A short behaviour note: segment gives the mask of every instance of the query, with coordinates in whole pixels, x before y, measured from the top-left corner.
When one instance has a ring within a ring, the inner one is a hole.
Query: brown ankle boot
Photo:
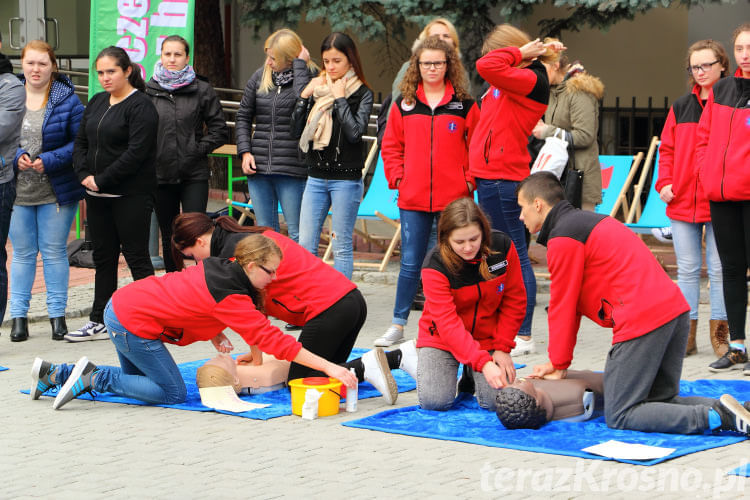
[[[697,320],[690,319],[690,326],[689,333],[685,355],[686,357],[697,353],[696,336],[697,324]]]
[[[710,342],[717,358],[722,357],[728,350],[729,332],[727,320],[710,320]]]

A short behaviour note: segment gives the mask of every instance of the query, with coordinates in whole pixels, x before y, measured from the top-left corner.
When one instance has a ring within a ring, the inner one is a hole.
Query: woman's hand
[[[541,120],[540,119],[533,129],[532,132],[535,138],[539,139],[543,139],[545,133],[548,126]]]
[[[40,173],[44,173],[44,167],[43,162],[41,158],[37,157],[31,164],[31,166],[36,172]]]
[[[329,363],[330,366],[324,371],[330,377],[340,380],[343,384],[352,389],[358,386],[358,382],[357,377],[346,368],[342,366],[331,363]]]
[[[245,152],[242,156],[242,162],[241,166],[242,172],[248,175],[254,175],[257,170],[255,162],[254,157],[250,152]]]
[[[519,48],[523,60],[532,60],[545,53],[547,49],[546,48],[544,43],[538,38],[531,41]]]
[[[262,351],[256,346],[250,346],[250,351],[251,352],[239,355],[236,359],[236,364],[241,365],[248,365],[259,366],[263,364]]]
[[[555,369],[551,362],[546,363],[541,365],[534,366],[532,375],[528,377],[531,378],[556,379],[561,379],[566,378],[567,370],[559,370]]]
[[[210,340],[218,352],[223,353],[227,353],[231,352],[234,348],[230,340],[226,337],[224,333],[220,333]]]
[[[302,91],[300,97],[306,99],[312,96],[313,92],[317,86],[321,86],[326,84],[326,80],[324,76],[319,76],[312,79]]]
[[[674,194],[672,190],[672,184],[671,184],[664,186],[661,190],[659,196],[667,204],[671,202],[674,198]]]
[[[99,191],[99,189],[95,182],[94,177],[93,175],[89,175],[81,181],[81,184],[87,189],[91,191]]]
[[[511,384],[515,381],[516,373],[513,360],[510,354],[499,350],[495,350],[492,355],[493,361],[504,373],[506,377],[507,384]]]
[[[503,370],[494,363],[494,361],[489,361],[482,367],[482,372],[488,384],[495,389],[500,389],[507,385],[507,379]]]
[[[308,63],[310,59],[310,55],[308,49],[303,45],[301,48],[300,52],[297,57],[298,58],[303,60]]]
[[[33,168],[33,163],[32,163],[28,154],[24,154],[19,157],[17,164],[18,164],[19,171],[20,170],[26,170],[32,168]]]
[[[332,83],[331,87],[331,91],[334,98],[345,98],[345,88],[347,81],[347,77],[343,77]]]
[[[565,46],[562,42],[558,41],[554,41],[544,44],[545,48],[550,49],[556,52],[560,52],[566,50]]]

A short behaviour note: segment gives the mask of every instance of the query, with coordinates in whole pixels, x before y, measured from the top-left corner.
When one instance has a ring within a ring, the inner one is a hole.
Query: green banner
[[[161,42],[169,35],[179,35],[185,38],[192,47],[194,36],[194,0],[91,0],[89,57],[91,62],[89,74],[89,98],[102,90],[95,71],[95,58],[103,48],[113,45],[123,48],[128,52],[130,58],[140,69],[144,80],[148,80],[152,75],[154,67],[160,56]]]

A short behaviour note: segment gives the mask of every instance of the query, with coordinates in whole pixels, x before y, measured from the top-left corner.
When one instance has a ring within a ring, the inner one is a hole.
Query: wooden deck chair
[[[643,191],[646,186],[646,180],[653,164],[652,162],[656,153],[660,141],[658,137],[654,136],[651,141],[641,173],[637,184],[635,184],[632,202],[630,209],[625,220],[626,225],[640,219],[642,212],[642,208],[640,199]]]
[[[627,214],[629,208],[626,195],[632,183],[644,154],[639,152],[636,156],[624,155],[600,155],[599,160],[602,178],[602,202],[595,207],[595,212],[615,217],[622,208],[624,218]]]
[[[354,261],[354,267],[375,268],[380,272],[384,271],[400,240],[400,213],[396,202],[399,191],[389,189],[385,176],[382,158],[378,154],[375,170],[369,187],[359,207],[357,215],[357,222],[361,222],[362,229],[355,227],[354,232],[366,240],[375,244],[384,250],[384,255],[380,262],[372,262]],[[389,228],[386,235],[377,235],[368,230],[366,222],[374,220],[385,222]],[[332,242],[330,239],[322,260],[331,263]],[[375,143],[368,156],[368,160],[374,160],[374,151],[378,151]]]
[[[644,206],[642,213],[637,222],[625,224],[633,231],[639,233],[650,233],[651,228],[658,228],[671,226],[671,222],[666,214],[666,204],[660,197],[659,192],[656,191],[655,186],[658,176],[658,163],[659,157],[657,152],[654,164],[652,180],[647,200]]]

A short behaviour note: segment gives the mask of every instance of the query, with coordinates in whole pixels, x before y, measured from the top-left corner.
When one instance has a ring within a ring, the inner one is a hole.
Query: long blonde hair
[[[412,46],[412,52],[414,52],[418,46],[418,44],[429,36],[429,32],[432,27],[437,24],[440,24],[446,27],[454,44],[455,50],[460,54],[460,47],[458,33],[453,23],[449,20],[445,18],[435,18],[428,23],[420,33],[417,39]]]
[[[301,38],[293,31],[287,28],[283,28],[271,34],[266,40],[264,46],[264,51],[267,55],[270,50],[277,62],[281,63],[285,66],[290,64],[299,54],[303,46]],[[258,92],[262,94],[270,92],[275,86],[272,79],[272,70],[265,62]],[[306,64],[312,73],[316,73],[319,69],[317,65],[311,60]]]
[[[281,259],[283,255],[281,250],[274,240],[262,234],[250,234],[238,242],[235,248],[234,257],[236,262],[245,270],[250,262],[261,265],[266,264],[273,255]],[[264,302],[265,296],[264,290],[257,290],[253,288],[254,293],[251,297],[257,309],[265,314]]]
[[[198,388],[232,386],[235,392],[238,393],[242,390],[241,384],[237,383],[229,372],[218,366],[209,364],[205,364],[197,369],[196,376],[196,384]]]
[[[482,47],[482,54],[483,56],[492,51],[500,48],[513,47],[519,48],[532,41],[529,35],[525,32],[507,23],[496,26],[493,30],[486,38]],[[559,55],[555,50],[548,49],[545,53],[538,57],[541,62],[549,64],[556,63],[559,59]],[[545,43],[556,40],[557,39],[545,39]]]

